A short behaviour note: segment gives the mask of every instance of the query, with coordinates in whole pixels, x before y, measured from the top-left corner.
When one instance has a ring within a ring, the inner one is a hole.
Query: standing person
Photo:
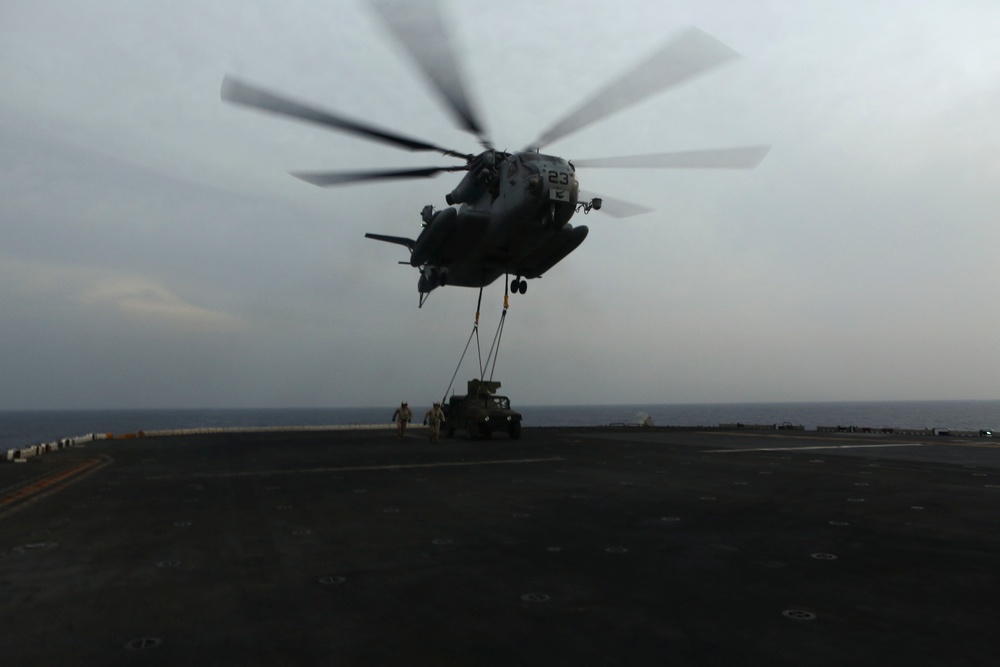
[[[407,401],[403,401],[398,409],[394,413],[391,420],[396,423],[397,437],[401,439],[404,436],[406,424],[413,419],[412,411],[409,409]]]
[[[439,402],[435,402],[432,408],[428,410],[424,417],[424,424],[429,425],[429,439],[431,443],[437,443],[440,430],[440,426],[445,420],[445,416]]]

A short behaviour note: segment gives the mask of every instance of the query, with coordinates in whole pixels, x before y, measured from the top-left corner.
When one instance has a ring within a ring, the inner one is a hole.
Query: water
[[[637,423],[648,413],[655,425],[694,426],[716,426],[722,423],[775,424],[786,422],[814,429],[818,426],[852,426],[882,428],[948,428],[954,430],[1000,429],[1000,401],[914,401],[910,402],[869,402],[615,405],[593,406],[515,406],[522,412],[525,426],[593,426],[614,423]],[[370,408],[260,409],[25,411],[0,411],[0,450],[92,433],[121,434],[165,429],[231,427],[338,425],[388,423],[395,406]],[[415,417],[420,419],[426,406],[414,406]]]

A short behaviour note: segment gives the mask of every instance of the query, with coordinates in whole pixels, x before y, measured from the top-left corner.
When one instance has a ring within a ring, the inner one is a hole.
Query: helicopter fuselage
[[[574,166],[563,158],[533,152],[507,153],[487,151],[471,160],[468,173],[445,200],[453,206],[434,212],[429,206],[424,209],[424,228],[416,240],[405,244],[412,248],[410,265],[421,269],[417,287],[422,297],[437,287],[445,285],[482,287],[507,274],[518,276],[514,285],[526,289],[520,278],[538,278],[580,245],[589,233],[585,226],[574,228],[569,222],[577,209],[579,187]],[[376,239],[400,243],[406,240],[372,235]]]

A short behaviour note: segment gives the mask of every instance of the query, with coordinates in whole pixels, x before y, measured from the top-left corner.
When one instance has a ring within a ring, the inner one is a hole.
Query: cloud
[[[125,277],[97,283],[80,294],[82,302],[95,304],[112,303],[124,314],[150,321],[200,329],[227,329],[234,328],[236,324],[232,316],[185,302],[165,288],[142,279]]]
[[[217,332],[234,330],[241,324],[238,317],[184,300],[165,286],[147,278],[93,267],[63,266],[16,260],[0,260],[0,273],[9,284],[21,285],[24,296],[54,303],[63,299],[105,316],[111,313],[146,324],[169,328],[182,332]]]

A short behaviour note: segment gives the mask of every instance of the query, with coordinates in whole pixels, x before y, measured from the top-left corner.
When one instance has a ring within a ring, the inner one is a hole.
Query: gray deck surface
[[[390,431],[202,435],[100,442],[0,467],[0,662],[4,665],[295,665],[299,664],[554,665],[1000,665],[1000,448],[995,440],[797,432],[707,432],[627,429],[525,429],[522,440],[447,440],[432,446],[419,431],[399,442]],[[89,462],[93,466],[63,481],[54,477]]]

